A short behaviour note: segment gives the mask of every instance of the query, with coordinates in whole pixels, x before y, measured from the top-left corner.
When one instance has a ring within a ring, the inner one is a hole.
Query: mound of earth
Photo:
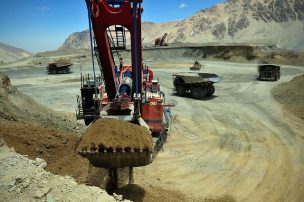
[[[272,91],[272,93],[275,99],[280,103],[288,110],[295,114],[298,117],[304,119],[304,89],[303,91],[304,83],[304,74],[303,74],[294,78],[290,81],[285,83],[283,83],[275,87]]]
[[[139,150],[152,150],[153,143],[152,141],[152,137],[149,132],[145,127],[134,124],[124,121],[113,119],[109,119],[103,118],[97,120],[90,126],[82,137],[82,139],[79,145],[77,150],[81,151],[105,149],[121,149],[126,150],[130,149]]]
[[[66,176],[65,177],[52,174],[44,170],[44,169],[47,164],[43,159],[38,158],[34,160],[30,160],[25,156],[16,153],[13,149],[9,149],[3,142],[0,142],[0,187],[1,201],[114,201],[118,201],[113,197],[108,195],[105,191],[95,187],[89,187],[84,185],[80,185],[75,182],[73,178]]]
[[[40,127],[34,126],[30,124],[24,124],[16,122],[8,121],[1,121],[0,126],[0,133],[5,141],[10,147],[14,147],[17,152],[21,154],[28,155],[30,159],[40,158],[44,159],[48,163],[47,170],[55,174],[66,175],[72,176],[76,178],[78,182],[86,183],[86,179],[88,174],[89,162],[75,153],[78,143],[80,138],[73,134],[66,133],[60,132],[53,130]]]
[[[72,64],[69,60],[65,59],[59,59],[49,64],[50,65],[59,66],[63,66],[72,65]]]

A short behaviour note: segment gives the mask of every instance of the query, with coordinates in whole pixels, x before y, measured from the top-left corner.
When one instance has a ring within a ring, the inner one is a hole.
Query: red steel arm
[[[136,17],[137,23],[137,33],[134,33],[134,27],[132,9],[133,0],[125,0],[123,4],[119,8],[115,8],[108,5],[107,0],[91,0],[92,20],[93,29],[95,37],[103,71],[106,87],[107,93],[111,101],[115,98],[117,92],[116,85],[115,65],[112,52],[107,33],[107,28],[113,25],[119,25],[123,26],[129,30],[131,36],[132,66],[134,69],[136,62],[138,69],[137,74],[138,82],[134,82],[136,77],[135,72],[135,68],[132,72],[133,86],[133,92],[135,92],[135,83],[138,85],[139,93],[141,93],[142,87],[142,58],[141,35],[141,16],[142,10],[140,6],[141,4],[141,0],[134,0],[139,3],[138,14]],[[137,58],[134,52],[135,44],[137,45]],[[134,34],[137,34],[137,39],[136,44],[134,38],[135,40]]]

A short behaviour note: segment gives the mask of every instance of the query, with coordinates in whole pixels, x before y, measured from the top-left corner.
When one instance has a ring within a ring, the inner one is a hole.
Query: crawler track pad
[[[109,168],[114,168],[133,167],[138,167],[147,165],[152,162],[152,153],[151,151],[131,152],[84,152],[82,151],[77,153],[88,159],[92,165],[96,167]]]

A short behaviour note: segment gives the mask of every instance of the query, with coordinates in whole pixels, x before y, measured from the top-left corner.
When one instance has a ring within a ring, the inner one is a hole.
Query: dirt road
[[[304,197],[304,138],[304,125],[302,120],[287,112],[272,98],[271,89],[278,84],[290,80],[296,75],[304,73],[304,67],[282,66],[282,78],[277,82],[261,82],[256,80],[256,65],[252,64],[213,62],[205,62],[206,67],[203,71],[215,73],[224,77],[223,81],[215,85],[216,91],[214,97],[203,100],[195,100],[185,97],[178,97],[173,94],[172,73],[187,70],[193,61],[183,61],[179,63],[190,63],[184,68],[174,66],[177,62],[167,61],[161,64],[162,68],[155,68],[155,75],[160,78],[162,89],[166,94],[166,100],[174,99],[178,105],[173,109],[174,119],[171,135],[168,142],[151,165],[135,169],[135,180],[136,186],[124,186],[121,191],[134,200],[154,201],[152,196],[170,193],[184,201],[184,197],[199,201],[208,198],[223,198],[222,202],[234,200],[239,201],[301,201]],[[80,85],[76,82],[70,81],[80,74],[76,72],[72,74],[58,77],[50,82],[50,78],[45,76],[36,78],[37,83],[28,79],[12,78],[12,82],[16,84],[39,102],[52,106],[60,103],[60,111],[73,112],[76,105],[70,103],[71,98],[62,100],[58,98],[64,97],[69,90],[77,91]],[[38,83],[43,84],[39,91],[33,91]],[[21,86],[26,81],[30,86]],[[152,64],[153,68],[158,64]],[[64,85],[64,89],[59,86]]]
[[[271,90],[275,85],[291,79],[294,74],[304,73],[304,68],[284,66],[282,72],[283,78],[278,82],[261,82],[256,80],[256,69],[254,65],[208,63],[206,71],[224,75],[224,80],[216,85],[216,92],[213,98],[200,101],[171,95],[169,99],[174,99],[177,103],[174,113],[176,117],[173,123],[171,137],[165,147],[164,152],[159,155],[153,164],[138,171],[136,182],[147,183],[153,185],[157,184],[171,189],[178,190],[197,199],[209,197],[214,198],[225,195],[231,196],[238,201],[302,201],[304,197],[304,161],[303,157],[304,147],[304,121],[286,112],[272,97]],[[171,83],[164,78],[169,75],[158,74],[162,83],[163,90],[170,92],[172,87]]]

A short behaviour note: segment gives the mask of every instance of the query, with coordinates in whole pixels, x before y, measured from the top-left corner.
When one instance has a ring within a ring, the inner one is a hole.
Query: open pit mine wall
[[[198,60],[210,59],[229,60],[233,60],[234,57],[240,57],[246,60],[252,60],[259,59],[265,57],[270,57],[271,53],[277,51],[275,47],[269,46],[259,46],[237,45],[214,46],[207,46],[181,47],[177,47],[155,48],[145,48],[143,51],[143,56],[146,60],[148,59],[163,60],[180,58],[184,58]],[[122,57],[128,58],[130,54],[130,51],[126,51],[122,53]]]

